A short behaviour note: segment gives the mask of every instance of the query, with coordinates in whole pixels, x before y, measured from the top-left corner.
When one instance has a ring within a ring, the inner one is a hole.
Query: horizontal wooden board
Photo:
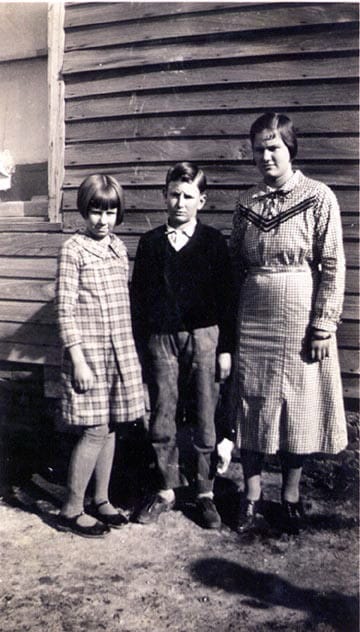
[[[172,116],[159,116],[155,115],[143,117],[137,116],[123,117],[112,119],[98,119],[94,121],[67,121],[65,134],[67,143],[77,141],[97,141],[123,139],[177,137],[194,137],[209,136],[210,132],[212,137],[248,137],[250,127],[257,115],[246,111],[239,113],[230,111],[227,113],[207,114],[179,114]],[[323,134],[355,134],[359,131],[358,108],[334,110],[325,110],[325,105],[321,110],[307,111],[292,111],[291,116],[297,129],[300,142],[303,136],[311,134],[319,136]]]
[[[113,22],[119,22],[130,20],[146,19],[155,17],[197,12],[225,10],[227,11],[232,8],[244,8],[250,5],[247,3],[187,2],[169,2],[165,3],[159,2],[121,2],[92,3],[88,4],[81,3],[67,4],[65,15],[65,29],[91,25],[107,24]]]
[[[344,301],[343,316],[346,320],[347,319],[359,320],[360,316],[360,312],[359,295],[345,295]]]
[[[356,53],[358,49],[358,26],[347,29],[345,37],[343,29],[325,26],[324,32],[312,34],[302,32],[292,33],[290,38],[288,34],[279,33],[275,34],[265,32],[247,37],[241,33],[237,39],[233,37],[222,41],[204,42],[177,42],[176,39],[170,44],[145,45],[112,47],[108,46],[100,48],[69,51],[64,54],[63,75],[66,81],[68,75],[93,71],[99,71],[136,68],[143,70],[145,66],[161,65],[168,68],[170,64],[181,64],[195,61],[199,64],[202,60],[218,62],[227,59],[232,61],[247,58],[248,61],[260,56],[266,59],[273,56],[277,57],[298,54],[303,55],[321,53],[325,56],[340,51],[352,51]]]
[[[45,281],[29,279],[8,279],[0,278],[0,300],[17,300],[26,301],[45,302],[54,299],[54,280]]]
[[[178,156],[169,162],[158,165],[119,165],[115,166],[108,164],[103,167],[99,166],[97,170],[100,173],[107,173],[113,175],[126,187],[163,187],[168,168],[174,164],[175,160],[184,160],[183,156]],[[336,162],[318,161],[303,163],[297,159],[296,166],[307,175],[324,182],[336,190],[345,187],[357,188],[359,179],[358,164],[344,163],[340,165]],[[198,165],[204,168],[209,185],[224,188],[248,188],[251,184],[259,181],[259,175],[255,166],[247,164],[230,164],[224,165],[211,163],[207,164],[200,160]],[[91,165],[87,167],[77,168],[67,167],[63,184],[68,187],[80,183],[85,177],[94,172],[94,168]]]
[[[321,106],[325,103],[329,106],[356,106],[358,102],[358,89],[357,82],[351,81],[345,84],[339,83],[333,84],[323,80],[310,85],[286,85],[276,86],[272,85],[240,88],[229,86],[223,90],[210,89],[188,92],[179,91],[161,94],[134,94],[127,96],[116,96],[68,101],[65,110],[65,120],[83,120],[87,118],[100,118],[112,116],[135,114],[146,114],[186,112],[206,112],[214,110],[249,110],[249,103],[253,109],[270,109],[297,107]]]
[[[223,86],[230,83],[234,85],[253,83],[268,83],[271,78],[274,82],[295,81],[332,79],[345,78],[354,78],[358,76],[358,56],[333,57],[321,59],[315,58],[296,59],[291,61],[271,61],[248,64],[248,63],[202,66],[198,68],[183,68],[126,74],[119,74],[113,77],[93,76],[91,80],[72,82],[67,85],[66,94],[66,99],[108,94],[149,90],[170,89],[199,86]]]
[[[116,45],[125,45],[149,42],[169,41],[174,38],[178,39],[226,37],[230,34],[240,36],[246,33],[257,31],[267,31],[271,29],[293,30],[300,27],[303,33],[307,26],[319,25],[325,28],[335,23],[358,22],[358,12],[355,4],[333,3],[326,5],[315,5],[311,4],[303,5],[296,3],[285,7],[280,3],[273,3],[268,8],[263,7],[261,11],[255,11],[247,9],[240,9],[236,11],[216,11],[196,16],[179,13],[157,19],[136,20],[117,24],[108,24],[106,28],[106,42],[107,46]],[[91,49],[103,46],[104,42],[104,27],[96,24],[85,29],[78,29],[70,30],[66,33],[65,52],[77,49]],[[118,12],[121,16],[121,5]]]
[[[360,384],[358,376],[351,376],[343,375],[342,377],[343,393],[345,401],[350,399],[352,400],[359,399],[360,395]]]
[[[252,160],[253,154],[250,141],[246,139],[197,139],[188,140],[178,139],[164,140],[130,140],[113,142],[75,143],[67,146],[65,164],[74,166],[86,164],[99,165],[124,162],[131,163],[171,161],[176,156],[182,156],[182,160],[203,161],[214,161],[218,164],[228,161]],[[356,160],[358,153],[358,139],[347,137],[328,138],[324,137],[311,137],[302,139],[298,155],[298,160],[328,160],[330,156],[336,155],[338,160]]]
[[[151,188],[144,188],[140,186],[125,188],[125,224],[130,228],[139,224],[141,230],[149,226],[149,222],[157,224],[161,221],[166,208],[163,193],[163,187]],[[213,222],[215,213],[219,215],[220,226],[229,220],[225,217],[220,216],[225,212],[233,213],[239,192],[239,184],[231,188],[223,189],[210,186],[207,191],[207,199],[204,211],[200,212],[202,217],[206,214],[207,220]],[[359,202],[359,190],[336,190],[336,194],[341,210],[349,216],[343,215],[343,225],[345,230],[356,232],[358,226]],[[66,212],[76,210],[77,188],[68,188],[64,190],[63,203],[63,208]],[[151,217],[155,213],[160,213],[159,217]],[[76,184],[80,184],[80,179]]]
[[[28,344],[22,343],[5,342],[0,340],[0,358],[2,361],[6,361],[30,364],[49,365],[53,365],[58,366],[61,361],[61,351],[59,347],[44,345],[40,346],[34,343],[30,342]]]
[[[62,233],[52,233],[48,234],[40,233],[22,233],[0,232],[0,252],[2,256],[37,257],[56,257],[58,252],[59,247],[66,236]]]
[[[35,323],[50,324],[55,323],[55,311],[53,301],[44,302],[36,301],[26,302],[19,296],[17,300],[9,301],[0,300],[0,321],[11,321],[15,323],[31,322]]]
[[[360,356],[359,351],[353,350],[343,349],[339,349],[339,357],[341,369],[342,372],[356,375],[360,375]]]
[[[17,278],[50,279],[54,278],[56,271],[56,258],[36,258],[36,259],[29,257],[24,258],[14,257],[2,257],[0,254],[0,278]],[[1,311],[1,304],[0,306],[0,313]]]
[[[337,337],[339,347],[345,348],[359,349],[359,322],[352,322],[344,321],[339,325]]]

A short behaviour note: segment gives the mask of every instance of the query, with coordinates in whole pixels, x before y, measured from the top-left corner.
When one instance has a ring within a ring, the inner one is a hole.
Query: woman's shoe
[[[262,508],[263,500],[261,495],[260,500],[250,500],[245,498],[241,500],[238,514],[236,524],[236,529],[237,533],[242,534],[251,531],[255,530],[259,525],[259,521],[263,519],[263,515]]]
[[[304,525],[305,511],[301,499],[297,502],[292,502],[282,499],[283,519],[283,525],[286,531],[292,534],[297,535],[301,529]]]
[[[117,529],[122,527],[129,522],[128,521],[127,518],[118,512],[111,514],[105,514],[100,512],[100,507],[101,507],[107,504],[110,504],[109,501],[104,501],[96,505],[94,504],[92,505],[91,514],[98,520],[109,527]]]
[[[83,537],[92,538],[102,538],[110,532],[109,527],[103,523],[98,521],[94,524],[90,526],[84,526],[78,523],[78,520],[80,516],[84,515],[84,512],[81,513],[75,516],[70,518],[60,514],[57,517],[56,526],[58,530],[67,532],[71,532],[75,534]]]

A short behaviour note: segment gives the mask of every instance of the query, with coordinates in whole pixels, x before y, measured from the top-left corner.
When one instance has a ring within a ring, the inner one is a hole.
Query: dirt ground
[[[47,477],[38,473],[7,490],[0,502],[0,631],[5,632],[100,632],[255,632],[279,631],[352,632],[358,630],[358,564],[357,447],[354,441],[348,450],[330,461],[311,459],[306,466],[302,489],[307,511],[306,529],[296,536],[283,533],[278,523],[280,473],[276,461],[268,463],[264,475],[264,493],[267,503],[267,524],[261,525],[258,532],[250,536],[238,536],[233,528],[234,510],[242,484],[241,465],[236,455],[228,473],[216,481],[216,499],[224,523],[221,531],[206,531],[198,525],[189,489],[180,494],[177,510],[161,516],[157,524],[144,526],[131,522],[120,530],[114,530],[103,540],[90,540],[55,530],[54,519],[65,493],[64,483],[60,476]],[[132,502],[123,503],[124,514],[130,515]],[[356,427],[359,421],[354,414],[349,420]]]

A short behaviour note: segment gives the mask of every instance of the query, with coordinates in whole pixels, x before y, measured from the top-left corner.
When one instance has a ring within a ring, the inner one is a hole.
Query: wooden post
[[[61,221],[60,215],[62,195],[62,189],[64,174],[64,148],[65,136],[64,113],[64,83],[62,79],[62,69],[64,49],[64,2],[53,2],[49,4],[48,15],[48,99],[49,121],[49,148],[48,171],[49,218],[52,223]]]

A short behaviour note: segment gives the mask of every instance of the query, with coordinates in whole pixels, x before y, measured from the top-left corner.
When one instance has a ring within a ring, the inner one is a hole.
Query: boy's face
[[[196,217],[198,211],[203,208],[206,200],[206,194],[200,192],[198,186],[194,183],[179,181],[171,181],[164,193],[167,205],[168,219],[169,223],[172,227],[176,228],[188,223],[192,219]]]

